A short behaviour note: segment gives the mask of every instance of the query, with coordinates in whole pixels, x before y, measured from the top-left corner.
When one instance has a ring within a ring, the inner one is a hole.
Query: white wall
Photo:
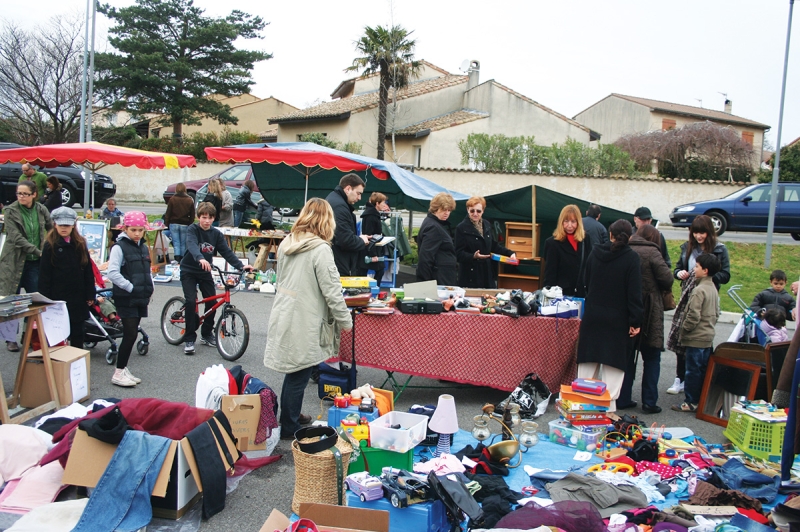
[[[466,170],[459,170],[422,168],[416,171],[421,176],[450,189],[471,195],[490,195],[534,184],[576,197],[632,213],[638,207],[644,205],[650,208],[655,218],[666,221],[672,208],[680,204],[724,197],[747,184],[670,182],[662,179],[640,178],[610,178],[488,173]],[[171,170],[143,170],[116,165],[107,167],[100,172],[111,176],[117,186],[116,198],[119,202],[134,201],[163,202],[162,194],[167,185],[181,181],[207,178],[229,166],[225,164],[203,163],[194,168]]]
[[[650,111],[648,107],[614,96],[609,96],[574,117],[578,122],[601,134],[600,141],[604,144],[611,144],[624,135],[647,132],[661,129],[661,121],[655,128],[652,122]]]

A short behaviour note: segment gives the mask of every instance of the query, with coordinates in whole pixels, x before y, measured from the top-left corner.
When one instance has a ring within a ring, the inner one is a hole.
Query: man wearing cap
[[[607,229],[599,221],[601,214],[601,206],[592,203],[587,210],[586,215],[582,220],[585,232],[589,235],[592,245],[599,245],[610,241],[609,240]]]
[[[634,235],[637,229],[643,225],[647,224],[651,224],[652,220],[651,212],[649,208],[643,206],[636,209],[634,216],[635,227],[633,230]],[[672,266],[665,239],[662,233],[659,231],[661,239],[661,254],[671,271]]]

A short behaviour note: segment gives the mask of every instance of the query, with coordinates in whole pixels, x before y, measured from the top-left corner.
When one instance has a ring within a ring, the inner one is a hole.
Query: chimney
[[[480,62],[476,60],[471,60],[469,64],[468,76],[468,82],[467,91],[475,87],[479,84]]]
[[[725,102],[724,103],[724,112],[727,114],[732,114],[732,101],[726,98]]]

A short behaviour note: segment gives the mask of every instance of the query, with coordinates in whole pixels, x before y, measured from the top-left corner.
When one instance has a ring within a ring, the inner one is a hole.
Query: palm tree
[[[414,60],[414,50],[416,41],[407,39],[412,33],[400,26],[394,26],[389,29],[381,26],[373,27],[365,26],[364,34],[355,44],[356,50],[361,56],[354,59],[352,66],[348,67],[345,72],[358,71],[363,69],[362,78],[375,73],[380,73],[377,158],[384,160],[388,98],[390,86],[396,90],[405,86],[412,75],[416,74],[420,67],[421,63]]]

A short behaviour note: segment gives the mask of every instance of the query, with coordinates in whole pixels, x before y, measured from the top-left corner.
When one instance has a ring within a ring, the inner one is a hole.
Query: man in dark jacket
[[[358,175],[351,173],[342,177],[338,185],[326,198],[333,211],[336,225],[332,246],[335,263],[340,276],[356,276],[358,272],[358,258],[364,251],[369,240],[369,235],[357,235],[356,222],[353,205],[360,200],[366,184]]]
[[[637,208],[634,214],[634,220],[635,226],[632,232],[635,234],[637,229],[644,224],[652,224],[652,215],[649,208],[643,206],[638,208]],[[670,270],[672,266],[666,243],[666,240],[661,232],[659,231],[661,238],[661,254]]]
[[[601,206],[592,203],[587,210],[586,215],[582,220],[585,232],[589,235],[592,245],[600,245],[609,241],[607,229],[599,221],[601,214]]]

